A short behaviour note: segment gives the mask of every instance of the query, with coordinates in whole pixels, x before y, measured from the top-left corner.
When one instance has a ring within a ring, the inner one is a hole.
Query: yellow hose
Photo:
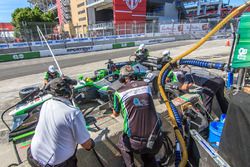
[[[167,108],[168,113],[173,127],[174,127],[175,133],[177,138],[180,143],[182,152],[182,159],[179,165],[181,167],[182,167],[186,166],[188,158],[185,142],[179,130],[172,110],[170,106],[170,104],[166,95],[163,87],[161,84],[162,76],[164,72],[170,65],[170,64],[174,63],[191,53],[195,50],[197,49],[203,44],[213,35],[220,29],[230,20],[237,15],[241,13],[249,6],[250,6],[250,0],[243,5],[239,7],[230,14],[225,18],[215,27],[203,38],[199,41],[192,47],[191,48],[175,58],[170,62],[165,65],[161,70],[158,79],[158,84],[159,90]]]

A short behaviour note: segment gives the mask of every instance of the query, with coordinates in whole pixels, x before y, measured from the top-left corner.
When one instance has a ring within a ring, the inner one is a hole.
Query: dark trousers
[[[220,107],[223,113],[226,113],[228,108],[228,102],[224,95],[224,93],[225,81],[221,78],[220,77],[208,78],[201,76],[195,75],[194,73],[193,77],[195,84],[204,88],[202,92],[204,106],[210,114],[212,109],[212,104],[214,96],[216,96],[217,99]]]
[[[155,157],[155,156],[159,151],[162,145],[162,136],[159,136],[154,145],[152,149],[150,149],[146,148],[147,141],[142,141],[136,140],[129,138],[126,134],[122,134],[124,135],[121,135],[118,144],[118,146],[120,150],[125,163],[126,167],[135,167],[133,154],[136,153],[136,154],[140,154],[142,160],[144,164],[144,167],[157,167],[157,163]]]
[[[77,167],[77,161],[76,154],[75,154],[67,160],[57,165],[49,165],[49,164],[44,167]],[[43,165],[38,162],[38,161],[34,159],[31,153],[30,147],[29,149],[28,147],[27,154],[27,159],[29,163],[32,167],[43,167]]]

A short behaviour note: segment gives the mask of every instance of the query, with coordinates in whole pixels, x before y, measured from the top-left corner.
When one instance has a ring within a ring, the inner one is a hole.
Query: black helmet
[[[71,97],[72,93],[71,86],[76,85],[77,83],[77,81],[64,76],[65,77],[56,78],[50,81],[46,87],[45,89],[46,91],[54,96],[60,96],[67,97]]]

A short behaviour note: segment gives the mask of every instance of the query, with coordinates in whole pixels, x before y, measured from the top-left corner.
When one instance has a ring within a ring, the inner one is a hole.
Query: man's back
[[[154,127],[157,121],[157,116],[154,105],[151,93],[150,87],[143,81],[132,81],[123,86],[116,92],[115,101],[116,102],[114,108],[117,112],[120,108],[122,110],[122,114],[124,118],[124,132],[130,137],[137,137],[148,138]],[[120,106],[117,105],[119,104]]]
[[[77,143],[78,144],[84,143],[90,136],[85,126],[84,128],[85,122],[81,112],[77,109],[70,105],[69,101],[65,99],[61,98],[58,100],[52,99],[44,103],[41,110],[40,115],[39,121],[35,131],[35,134],[32,140],[31,147],[31,152],[34,158],[42,164],[53,164],[51,165],[59,164],[71,157],[74,154]]]

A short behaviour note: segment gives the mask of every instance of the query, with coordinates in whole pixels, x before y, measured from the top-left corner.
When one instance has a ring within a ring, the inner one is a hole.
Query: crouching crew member
[[[59,72],[55,69],[54,65],[50,65],[48,68],[48,70],[49,71],[45,72],[44,77],[44,85],[45,85],[49,84],[47,83],[54,79],[57,78],[61,77],[60,76]]]
[[[90,137],[90,135],[86,127],[84,118],[80,110],[71,105],[70,99],[72,94],[71,86],[77,82],[68,78],[56,78],[47,85],[48,93],[52,94],[53,98],[43,103],[40,113],[39,121],[35,130],[35,134],[32,139],[31,146],[28,150],[28,161],[32,167],[48,166],[65,167],[77,167],[76,150],[77,144],[81,144],[82,147],[87,150],[91,150],[94,146],[94,141]]]
[[[147,60],[147,59],[149,56],[149,52],[145,45],[146,44],[141,44],[137,50],[135,51],[136,61],[141,61],[139,62],[146,60]]]
[[[121,113],[124,119],[124,128],[118,144],[126,166],[129,167],[133,167],[135,166],[133,157],[133,153],[140,154],[145,167],[153,167],[157,166],[155,158],[155,154],[157,154],[162,144],[161,121],[156,112],[150,88],[145,81],[132,81],[133,70],[131,66],[127,65],[121,68],[121,75],[124,85],[117,90],[114,95],[114,102],[113,117],[117,117],[121,111]]]

